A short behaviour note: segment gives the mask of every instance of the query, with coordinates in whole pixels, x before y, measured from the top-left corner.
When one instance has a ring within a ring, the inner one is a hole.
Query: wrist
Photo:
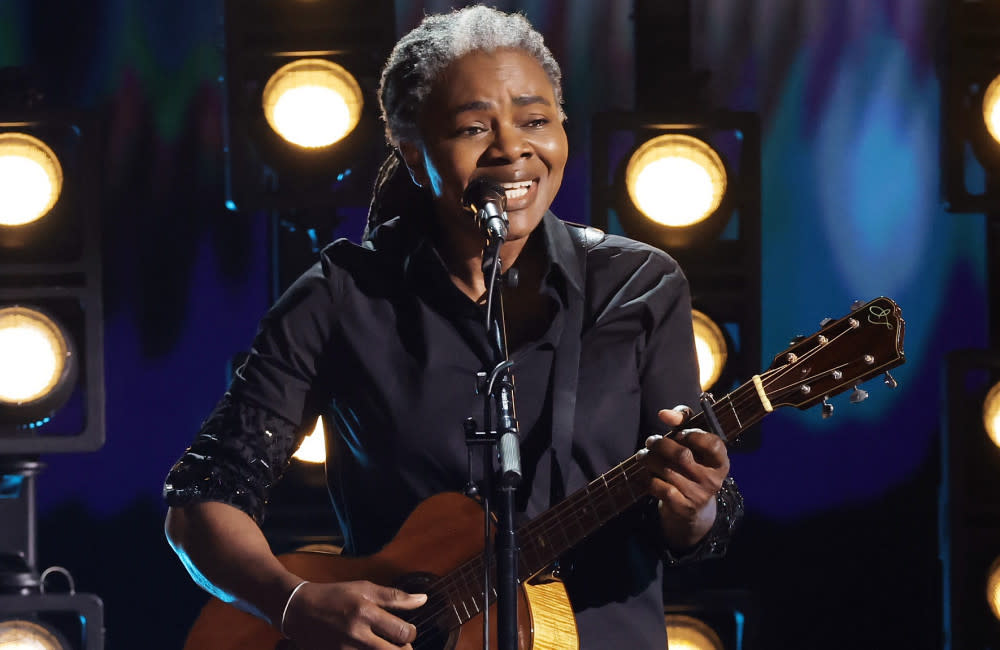
[[[277,625],[280,632],[285,638],[290,638],[287,625],[288,625],[289,611],[291,609],[293,601],[302,588],[310,582],[302,579],[292,588],[286,600],[279,619]]]

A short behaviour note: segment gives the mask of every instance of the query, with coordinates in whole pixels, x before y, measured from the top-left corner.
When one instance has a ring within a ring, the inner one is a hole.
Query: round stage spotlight
[[[0,414],[12,415],[17,422],[25,423],[38,418],[60,406],[72,391],[76,373],[76,362],[71,339],[67,332],[51,318],[36,309],[19,306],[0,307]]]
[[[64,640],[58,632],[38,623],[21,619],[0,621],[0,650],[71,650],[71,646]]]
[[[699,367],[699,378],[702,390],[706,391],[718,381],[721,376],[728,358],[728,347],[726,339],[720,327],[710,318],[699,310],[692,310],[692,316],[696,351]]]
[[[987,87],[983,97],[983,115],[987,129],[989,133],[997,144],[1000,144],[1000,75],[998,75]]]
[[[727,187],[727,174],[722,160],[713,148],[698,138],[681,134],[664,134],[642,144],[629,159],[625,174],[625,186],[631,201],[642,214],[661,225],[673,227],[687,227],[705,220],[719,208]]]
[[[325,431],[322,416],[317,421],[313,431],[305,437],[293,456],[297,460],[308,463],[321,463],[325,462],[326,456]]]
[[[987,601],[991,611],[996,618],[1000,620],[1000,556],[992,564],[989,570],[987,580],[986,595]]]
[[[983,407],[983,423],[987,434],[996,446],[1000,446],[1000,381],[989,390],[984,400]]]
[[[322,59],[301,59],[280,67],[271,77],[264,88],[262,99],[265,117],[271,128],[287,141],[299,146],[311,149],[327,147],[341,140],[356,127],[360,119],[363,103],[362,91],[354,77],[341,65]]]
[[[669,649],[674,650],[725,650],[723,643],[717,633],[709,626],[703,622],[693,617],[679,614],[667,614],[665,618]]]
[[[0,226],[21,226],[37,220],[44,216],[53,208],[61,193],[63,182],[62,168],[57,157],[45,143],[35,137],[22,133],[8,132],[0,134]]]

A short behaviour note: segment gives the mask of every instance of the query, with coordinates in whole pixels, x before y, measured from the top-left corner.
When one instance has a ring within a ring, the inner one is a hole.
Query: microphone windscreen
[[[492,202],[499,204],[501,212],[506,211],[506,194],[502,185],[494,179],[487,176],[481,176],[470,181],[463,194],[463,207],[475,213],[479,211],[484,204]]]

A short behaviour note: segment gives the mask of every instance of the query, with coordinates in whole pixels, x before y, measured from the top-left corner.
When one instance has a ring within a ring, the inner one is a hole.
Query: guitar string
[[[477,556],[433,583],[443,592],[451,593],[457,590],[471,597],[475,605],[476,613],[471,615],[465,603],[465,597],[460,593],[462,604],[468,619],[481,613],[477,597],[482,595],[481,583],[482,557]],[[576,498],[572,495],[560,504],[567,513],[555,512],[545,518],[544,526],[534,526],[539,530],[527,530],[535,522],[529,522],[523,532],[535,533],[531,538],[546,534],[551,538],[551,531],[561,528],[560,524],[564,524],[567,517],[562,515],[575,515],[583,531],[581,538],[588,535],[608,521],[611,517],[602,517],[595,508],[590,508],[588,512],[596,518],[596,526],[582,521],[583,513],[564,507],[579,500],[585,502],[590,499]],[[632,456],[599,477],[605,484],[605,489],[599,492],[613,496],[615,491],[621,488],[620,483],[629,489],[629,503],[634,503],[642,495],[636,496],[631,487],[632,480],[646,469],[639,463],[635,463],[637,456]],[[776,369],[771,369],[762,373],[762,386],[772,386],[794,369],[824,349],[828,344],[812,349],[794,362]],[[434,618],[439,618],[449,607],[439,607],[424,614],[415,624],[419,627]],[[757,394],[728,400],[733,410],[753,402]],[[809,381],[804,380],[784,387],[779,391],[772,392],[771,396],[794,392]],[[581,497],[590,496],[590,489],[596,481],[577,492]],[[571,547],[570,540],[563,530],[563,537],[566,541],[565,549],[556,554],[556,558]],[[458,618],[462,618],[452,598],[447,598],[450,609],[454,610]],[[855,329],[849,328],[830,339],[830,344]],[[826,372],[845,367],[851,362],[848,362]],[[462,581],[464,588],[457,586],[458,579]]]

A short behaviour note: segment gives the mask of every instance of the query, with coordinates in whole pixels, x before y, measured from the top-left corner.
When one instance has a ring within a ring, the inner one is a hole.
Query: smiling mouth
[[[505,191],[506,199],[510,201],[517,199],[526,195],[530,189],[534,181],[522,181],[524,182],[501,183],[501,184]]]

